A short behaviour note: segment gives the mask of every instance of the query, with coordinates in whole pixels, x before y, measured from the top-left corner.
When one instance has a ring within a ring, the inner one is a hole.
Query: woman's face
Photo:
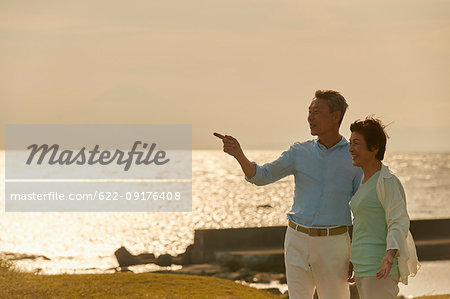
[[[364,138],[360,133],[356,132],[351,132],[349,152],[350,152],[352,156],[352,162],[354,166],[362,167],[369,164],[370,162],[374,160],[377,152],[377,149],[370,151],[367,146],[367,144]]]

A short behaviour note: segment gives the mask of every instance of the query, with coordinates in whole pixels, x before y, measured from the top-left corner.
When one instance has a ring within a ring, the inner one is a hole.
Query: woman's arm
[[[376,274],[376,278],[380,280],[380,279],[384,278],[383,279],[387,278],[390,273],[390,271],[394,262],[394,259],[398,251],[397,249],[388,249],[386,252],[384,257],[383,257],[380,271]]]
[[[409,228],[409,217],[407,213],[405,193],[399,180],[394,175],[390,178],[384,178],[384,206],[386,217],[387,228],[386,247],[386,253],[383,258],[381,268],[376,276],[378,279],[385,278],[389,275],[392,266],[394,262],[394,258],[399,255],[399,254],[406,245],[406,238]]]
[[[400,251],[399,254],[401,254],[401,249],[406,247],[406,238],[409,230],[410,220],[407,212],[405,195],[403,187],[397,177],[393,176],[391,178],[385,179],[385,194],[384,207],[386,216],[387,230],[387,250],[392,249],[396,249]]]

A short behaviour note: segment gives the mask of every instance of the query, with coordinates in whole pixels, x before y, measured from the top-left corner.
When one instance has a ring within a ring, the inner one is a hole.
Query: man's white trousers
[[[285,255],[286,273],[290,299],[312,299],[316,287],[320,299],[346,299],[350,298],[349,285],[347,281],[349,260],[350,256],[350,239],[348,233],[332,236],[317,236],[313,237],[301,232],[295,230],[288,225],[285,238]]]

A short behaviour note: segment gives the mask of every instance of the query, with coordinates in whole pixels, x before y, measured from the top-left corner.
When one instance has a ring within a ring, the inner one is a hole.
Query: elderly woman
[[[409,231],[409,218],[406,207],[405,194],[401,182],[382,162],[385,151],[387,137],[382,124],[379,120],[369,117],[364,120],[355,121],[350,127],[351,133],[349,150],[352,156],[353,165],[361,167],[364,174],[359,187],[349,203],[354,217],[354,221],[349,274],[349,282],[356,281],[356,285],[361,298],[379,299],[396,298],[399,291],[398,284],[399,280],[406,284],[409,276],[414,276],[419,268],[414,242]]]

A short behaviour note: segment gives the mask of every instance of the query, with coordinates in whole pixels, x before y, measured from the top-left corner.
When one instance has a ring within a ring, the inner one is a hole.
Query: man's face
[[[337,119],[339,112],[337,111],[331,113],[328,105],[327,100],[321,99],[316,99],[311,102],[310,108],[309,106],[308,122],[310,126],[311,135],[315,136],[319,136],[327,133],[335,129],[336,124],[339,128],[339,120]]]

